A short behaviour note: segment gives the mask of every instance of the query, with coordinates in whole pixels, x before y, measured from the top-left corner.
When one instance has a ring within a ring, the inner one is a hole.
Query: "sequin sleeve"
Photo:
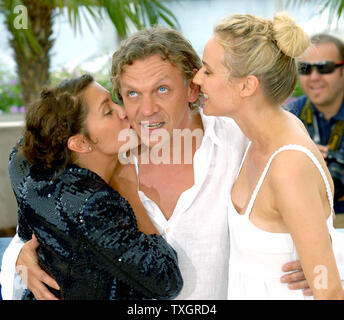
[[[29,166],[27,162],[21,153],[19,153],[17,147],[15,146],[11,151],[9,156],[9,160],[8,169],[11,183],[13,190],[14,193],[16,197],[21,197],[23,187],[25,180],[29,173]]]
[[[18,219],[18,234],[20,238],[24,241],[30,240],[32,236],[32,231],[26,221],[22,211],[23,203],[23,199],[26,188],[24,187],[26,178],[29,174],[29,165],[22,154],[18,150],[16,145],[11,151],[9,157],[9,161],[8,168],[12,189],[17,201]]]
[[[105,268],[108,272],[112,273],[148,298],[163,299],[170,299],[175,297],[181,290],[183,282],[178,266],[177,256],[174,250],[161,236],[155,235],[147,235],[138,231],[135,217],[129,204],[116,192],[109,192],[97,192],[88,200],[83,212],[79,217],[80,228],[87,242],[87,247],[90,254],[94,256],[93,262],[97,264],[101,268]]]

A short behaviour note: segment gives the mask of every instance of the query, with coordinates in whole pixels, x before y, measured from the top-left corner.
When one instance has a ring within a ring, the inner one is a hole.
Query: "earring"
[[[90,151],[92,151],[93,150],[91,146],[89,146],[88,149]]]

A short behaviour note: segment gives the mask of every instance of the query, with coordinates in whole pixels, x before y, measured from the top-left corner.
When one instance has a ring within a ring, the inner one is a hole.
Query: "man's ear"
[[[189,102],[193,103],[194,102],[198,99],[199,95],[200,89],[199,85],[196,84],[192,82],[192,80],[191,78],[189,85]]]
[[[69,136],[68,143],[68,148],[72,151],[79,153],[87,153],[91,151],[92,149],[91,150],[89,149],[90,145],[85,136],[81,134],[77,134],[70,137]]]
[[[258,78],[256,76],[252,75],[249,75],[243,79],[240,85],[240,96],[243,97],[247,97],[251,96],[255,93],[260,82]]]

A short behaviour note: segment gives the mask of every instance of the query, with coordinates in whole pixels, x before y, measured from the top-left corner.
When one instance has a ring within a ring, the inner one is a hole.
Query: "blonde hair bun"
[[[294,58],[299,57],[308,47],[310,42],[307,34],[303,30],[303,29],[296,25],[295,20],[286,12],[280,12],[275,14],[273,21],[273,36],[276,41],[277,45],[282,52],[289,57]]]

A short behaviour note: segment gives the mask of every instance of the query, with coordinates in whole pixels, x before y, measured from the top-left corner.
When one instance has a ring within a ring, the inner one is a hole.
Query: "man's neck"
[[[193,160],[195,152],[199,147],[203,138],[203,126],[202,119],[199,113],[193,116],[192,122],[190,122],[185,132],[192,133],[186,138],[181,136],[181,144],[176,143],[178,134],[170,139],[170,144],[174,146],[176,150],[174,150],[166,158],[168,162],[153,163],[151,162],[144,164],[139,157],[139,172],[140,190],[144,192],[146,196],[155,202],[162,212],[166,219],[169,219],[173,213],[179,198],[182,193],[190,188],[194,185],[194,175]],[[197,129],[201,134],[201,139],[198,138],[192,135]]]
[[[344,90],[342,94],[337,96],[332,102],[325,104],[317,104],[313,103],[316,109],[323,114],[325,119],[328,120],[330,119],[337,114],[341,107],[343,102],[344,94]]]

